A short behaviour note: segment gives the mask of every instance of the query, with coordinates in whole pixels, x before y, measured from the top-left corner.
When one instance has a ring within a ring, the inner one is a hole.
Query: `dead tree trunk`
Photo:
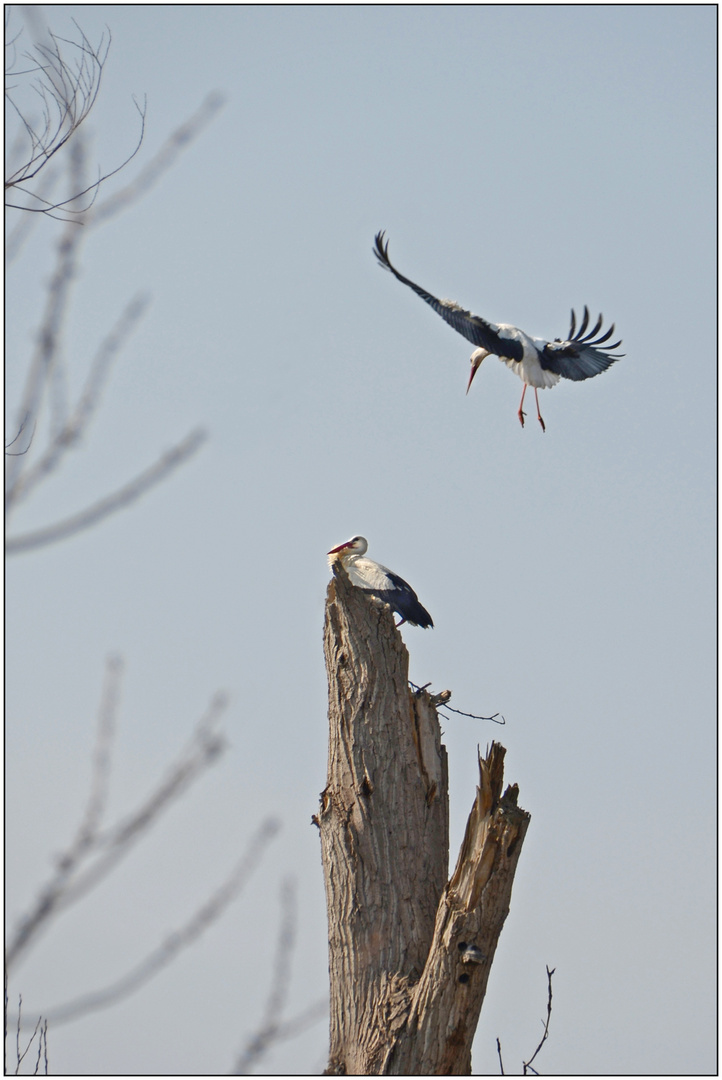
[[[454,874],[448,882],[448,793],[447,762],[433,696],[424,691],[412,694],[408,685],[408,654],[388,606],[351,585],[338,563],[328,589],[324,643],[329,689],[329,776],[318,813],[328,910],[331,1005],[329,1075],[459,1075],[471,1072],[471,1047],[497,942],[508,911],[515,870],[530,816],[518,807],[516,785],[502,794],[504,748],[493,742],[486,759],[479,757],[480,781]]]

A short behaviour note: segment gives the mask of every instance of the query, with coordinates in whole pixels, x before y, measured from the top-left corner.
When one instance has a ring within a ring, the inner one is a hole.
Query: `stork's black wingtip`
[[[419,604],[417,611],[414,616],[417,625],[421,628],[425,629],[430,628],[434,628],[433,618],[423,606]]]
[[[576,328],[576,314],[574,309],[572,309],[571,312],[570,329],[568,337],[568,340],[572,341],[574,339],[574,335]]]
[[[372,249],[381,266],[385,269],[390,269],[390,264],[388,254],[388,240],[386,240],[386,234],[385,230],[379,230],[375,237],[375,247]]]

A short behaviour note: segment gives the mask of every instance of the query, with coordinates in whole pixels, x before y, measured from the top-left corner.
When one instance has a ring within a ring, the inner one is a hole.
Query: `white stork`
[[[576,381],[581,381],[598,375],[625,354],[612,355],[612,351],[621,345],[621,340],[611,345],[604,345],[614,332],[614,323],[602,337],[596,337],[602,328],[603,318],[601,314],[592,330],[586,333],[590,317],[586,305],[580,327],[576,333],[576,316],[572,309],[570,334],[566,340],[556,339],[552,342],[530,336],[513,326],[506,324],[494,324],[464,309],[454,301],[438,299],[397,271],[388,257],[388,241],[384,242],[385,232],[381,231],[376,235],[374,252],[381,266],[414,291],[457,331],[477,346],[470,358],[471,370],[467,387],[467,393],[482,362],[488,355],[497,355],[524,383],[518,415],[523,428],[525,414],[522,410],[527,386],[534,387],[538,419],[545,432],[545,425],[539,410],[538,389],[553,387],[561,377]]]
[[[419,601],[415,592],[408,583],[384,566],[364,557],[368,549],[368,541],[360,535],[328,551],[330,567],[337,559],[341,562],[351,582],[354,586],[372,594],[391,606],[394,611],[402,617],[397,626],[401,626],[404,622],[424,628],[433,627],[432,618]]]

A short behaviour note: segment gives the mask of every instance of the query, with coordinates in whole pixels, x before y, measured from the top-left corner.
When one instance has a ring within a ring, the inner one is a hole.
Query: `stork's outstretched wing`
[[[381,231],[376,234],[374,252],[381,266],[392,273],[398,280],[412,289],[439,315],[454,329],[475,345],[485,349],[489,353],[514,360],[521,360],[523,355],[523,346],[521,342],[500,336],[495,325],[464,309],[452,301],[440,300],[398,272],[392,264],[388,255],[388,240],[384,244],[385,232]]]
[[[576,319],[575,313],[572,309],[569,337],[566,341],[557,340],[547,344],[540,354],[540,363],[542,368],[574,381],[581,381],[595,376],[606,370],[625,354],[612,355],[612,351],[621,345],[621,339],[610,345],[604,344],[614,333],[614,324],[601,337],[596,337],[602,328],[603,318],[601,314],[592,330],[585,334],[589,323],[589,311],[585,304],[583,320],[575,335]]]

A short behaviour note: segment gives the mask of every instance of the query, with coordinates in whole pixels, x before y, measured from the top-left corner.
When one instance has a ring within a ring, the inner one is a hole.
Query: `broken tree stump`
[[[504,748],[495,742],[479,762],[480,779],[455,871],[448,881],[448,761],[432,696],[424,690],[412,693],[408,683],[408,653],[387,604],[351,585],[343,568],[337,564],[327,594],[324,646],[329,688],[329,745],[328,776],[317,820],[320,829],[328,911],[331,1006],[329,1075],[459,1075],[471,1073],[471,1048],[495,950],[508,911],[515,870],[530,818],[518,805],[516,785],[502,795]]]

